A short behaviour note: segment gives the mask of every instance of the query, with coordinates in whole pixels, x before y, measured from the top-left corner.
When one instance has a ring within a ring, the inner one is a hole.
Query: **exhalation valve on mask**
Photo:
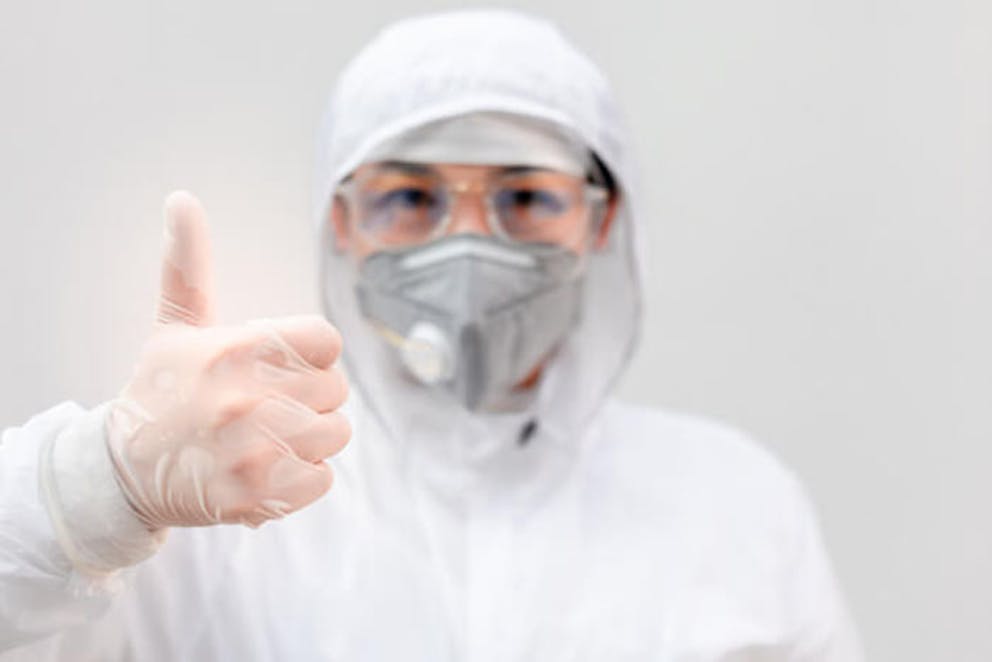
[[[558,247],[543,245],[510,245],[499,239],[476,235],[456,235],[414,248],[372,254],[361,266],[356,291],[361,312],[395,351],[400,363],[419,383],[447,391],[469,410],[500,410],[521,407],[527,400],[526,394],[515,393],[515,387],[554,350],[576,324],[580,307],[581,275],[578,255]]]
[[[450,343],[442,330],[430,322],[420,321],[413,325],[399,348],[402,361],[411,374],[426,385],[436,385],[452,378],[454,374],[455,357]]]

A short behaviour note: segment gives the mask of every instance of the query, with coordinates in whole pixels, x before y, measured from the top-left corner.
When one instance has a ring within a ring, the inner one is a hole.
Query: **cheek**
[[[339,252],[344,253],[348,251],[351,245],[351,238],[352,234],[347,217],[347,211],[344,201],[336,195],[326,221],[334,239],[334,248]]]
[[[349,254],[358,261],[362,260],[374,251],[374,247],[359,233],[355,231],[354,227],[349,223],[343,209],[336,206],[331,216],[328,220],[334,239],[334,249],[342,254]]]
[[[368,256],[375,251],[375,247],[366,239],[359,234],[354,233],[350,236],[349,245],[349,251],[354,259],[359,262],[363,261]]]

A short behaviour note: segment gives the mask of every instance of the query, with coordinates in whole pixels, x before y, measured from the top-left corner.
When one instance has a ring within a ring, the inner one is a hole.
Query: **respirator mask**
[[[424,384],[445,389],[470,410],[497,410],[512,405],[515,388],[543,363],[578,320],[581,296],[580,259],[574,254],[549,246],[509,246],[495,238],[473,235],[453,235],[417,248],[375,253],[362,264],[356,289],[360,311],[395,349],[409,373]]]

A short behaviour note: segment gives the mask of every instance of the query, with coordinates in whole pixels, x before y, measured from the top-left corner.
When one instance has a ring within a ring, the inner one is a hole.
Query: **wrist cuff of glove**
[[[136,515],[118,485],[113,464],[107,449],[104,426],[108,405],[103,405],[88,412],[45,445],[41,450],[40,475],[41,495],[58,541],[63,551],[75,568],[88,575],[102,575],[139,562],[155,553],[164,541],[168,529],[149,531]]]

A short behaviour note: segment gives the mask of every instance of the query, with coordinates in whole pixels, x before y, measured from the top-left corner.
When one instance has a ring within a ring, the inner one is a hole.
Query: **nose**
[[[487,220],[488,212],[484,197],[479,191],[465,187],[460,187],[451,191],[452,198],[450,211],[451,217],[447,234],[456,234],[463,233],[468,234],[491,235],[492,233]]]

